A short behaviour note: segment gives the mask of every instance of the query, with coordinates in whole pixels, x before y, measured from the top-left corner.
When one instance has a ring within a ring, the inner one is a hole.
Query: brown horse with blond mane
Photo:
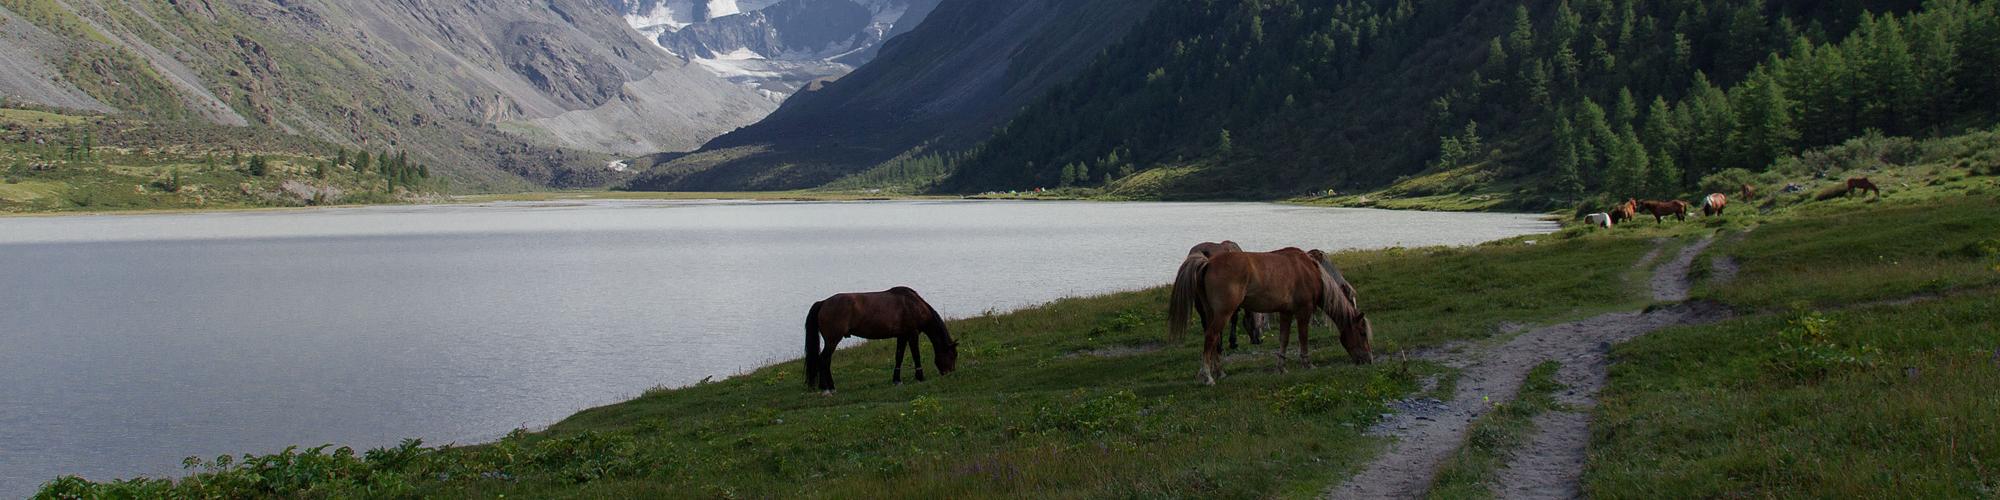
[[[1637,213],[1637,203],[1635,199],[1629,198],[1624,202],[1613,206],[1608,212],[1611,224],[1613,225],[1634,219]]]
[[[934,346],[936,366],[941,375],[954,371],[957,357],[957,343],[950,336],[944,320],[916,291],[907,287],[897,287],[881,292],[836,294],[811,306],[805,322],[805,357],[806,381],[809,389],[818,389],[829,395],[836,389],[830,368],[831,358],[841,340],[847,337],[870,339],[897,339],[897,350],[892,382],[900,385],[902,359],[906,349],[912,357],[917,381],[924,381],[918,334],[925,334]]]
[[[1200,263],[1218,254],[1232,252],[1243,252],[1239,244],[1229,240],[1218,242],[1204,242],[1191,247],[1176,277],[1176,283],[1190,279],[1190,271]],[[1238,332],[1246,329],[1253,345],[1261,345],[1261,334],[1266,327],[1267,320],[1264,315],[1245,311],[1235,311],[1230,314],[1228,345],[1230,349],[1238,349]],[[1205,320],[1210,311],[1197,309],[1197,313]]]
[[[1177,280],[1170,301],[1169,337],[1177,339],[1185,336],[1189,310],[1232,311],[1240,309],[1251,312],[1280,314],[1279,369],[1285,370],[1287,346],[1293,327],[1297,329],[1302,364],[1311,367],[1308,330],[1314,310],[1323,312],[1341,333],[1342,344],[1354,362],[1362,365],[1372,361],[1371,347],[1372,329],[1366,317],[1358,308],[1354,290],[1324,254],[1316,250],[1309,253],[1293,247],[1272,252],[1234,252],[1218,254],[1196,264],[1189,279]],[[1220,351],[1222,330],[1227,326],[1227,317],[1207,314],[1203,319],[1205,333],[1201,377],[1204,383],[1212,385],[1223,375]]]

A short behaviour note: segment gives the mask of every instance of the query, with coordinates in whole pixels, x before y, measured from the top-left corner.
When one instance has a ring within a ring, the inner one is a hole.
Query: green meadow
[[[1276,372],[1272,342],[1245,346],[1226,357],[1228,377],[1210,388],[1196,382],[1198,339],[1165,341],[1165,288],[1057,301],[1039,307],[952,321],[961,348],[960,371],[898,386],[890,383],[891,343],[862,344],[834,356],[841,391],[829,397],[806,390],[797,360],[690,387],[656,389],[626,402],[584,411],[541,431],[522,430],[494,443],[441,448],[422,443],[365,451],[321,447],[270,455],[190,458],[186,478],[102,481],[60,477],[40,492],[45,498],[376,497],[1314,497],[1361,469],[1388,441],[1364,434],[1394,400],[1419,394],[1428,379],[1448,394],[1454,370],[1408,354],[1450,343],[1478,346],[1531,326],[1650,306],[1642,257],[1709,236],[1719,239],[1696,265],[1694,299],[1725,303],[1737,316],[1721,323],[1664,330],[1615,347],[1611,378],[1595,412],[1583,491],[1596,497],[1991,497],[2000,487],[2000,401],[1990,393],[2000,377],[2000,181],[1991,162],[1951,154],[1870,174],[1884,180],[1885,196],[1819,201],[1779,190],[1717,218],[1655,224],[1650,218],[1609,231],[1584,226],[1464,248],[1397,248],[1336,254],[1377,330],[1377,364],[1348,364],[1326,326],[1315,329],[1317,368]],[[1532,372],[1520,398],[1475,424],[1470,444],[1449,460],[1432,492],[1450,498],[1486,496],[1485,482],[1530,431],[1532,415],[1553,409],[1551,364]],[[1730,281],[1707,270],[1722,258],[1738,267]]]

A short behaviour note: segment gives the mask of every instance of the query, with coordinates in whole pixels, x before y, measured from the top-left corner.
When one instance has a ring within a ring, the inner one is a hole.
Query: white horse
[[[1591,213],[1586,216],[1586,223],[1608,229],[1613,227],[1611,216],[1607,213]]]

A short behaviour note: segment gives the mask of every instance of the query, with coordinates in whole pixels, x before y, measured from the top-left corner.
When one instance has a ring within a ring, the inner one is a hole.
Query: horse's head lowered
[[[950,336],[945,320],[932,309],[930,312],[932,319],[925,329],[933,345],[935,365],[941,374],[948,374],[955,370],[958,357],[958,342]]]
[[[1355,289],[1344,277],[1325,252],[1315,249],[1307,253],[1320,267],[1324,293],[1321,298],[1321,309],[1341,332],[1342,343],[1353,361],[1360,365],[1372,362],[1372,325],[1358,306],[1358,299]]]

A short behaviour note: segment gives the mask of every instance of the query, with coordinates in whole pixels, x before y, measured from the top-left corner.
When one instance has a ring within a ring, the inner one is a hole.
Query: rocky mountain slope
[[[0,0],[0,91],[10,102],[127,114],[162,123],[191,122],[268,127],[359,148],[406,150],[472,189],[515,189],[525,184],[586,185],[608,182],[599,153],[633,154],[691,148],[706,139],[766,115],[777,103],[754,90],[715,78],[708,70],[660,51],[601,0],[463,2],[440,0],[402,0],[381,2],[216,0],[129,2],[113,0]]]
[[[761,91],[779,100],[818,80],[837,78],[872,59],[885,39],[915,27],[940,1],[936,0],[606,0],[613,9],[623,13],[628,23],[674,55],[699,64],[718,76]]]
[[[878,58],[837,81],[822,82],[797,93],[767,119],[711,141],[694,154],[655,155],[638,165],[654,167],[630,186],[640,189],[776,189],[815,186],[870,167],[924,145],[963,145],[977,140],[1021,106],[1077,73],[1149,12],[1157,0],[1017,1],[946,0],[935,7],[922,23],[883,44]]]

